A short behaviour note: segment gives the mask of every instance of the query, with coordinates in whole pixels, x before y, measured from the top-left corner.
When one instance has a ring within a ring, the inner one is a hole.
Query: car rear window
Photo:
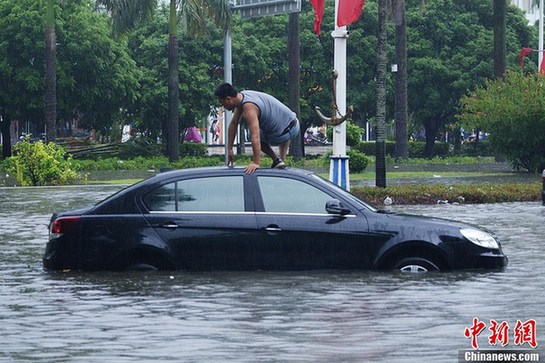
[[[143,201],[149,211],[158,211],[162,212],[171,211],[201,211],[205,212],[210,211],[214,212],[229,211],[244,211],[244,201],[243,176],[224,176],[222,177],[213,177],[182,180],[164,185],[152,191],[144,196]]]

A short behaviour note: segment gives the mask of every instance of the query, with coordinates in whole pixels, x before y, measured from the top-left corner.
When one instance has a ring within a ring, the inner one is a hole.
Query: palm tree
[[[189,35],[206,35],[207,22],[210,18],[226,32],[231,22],[231,11],[228,0],[169,0],[169,26],[168,59],[169,72],[168,81],[168,119],[163,129],[166,133],[167,153],[170,161],[179,160],[179,84],[178,67],[179,63],[178,44],[178,25],[182,27],[182,32]],[[139,21],[147,18],[156,6],[158,0],[100,0],[112,14],[114,33],[121,33],[130,29]]]
[[[386,78],[387,56],[386,52],[387,38],[387,0],[379,0],[378,25],[379,27],[377,39],[377,90],[376,111],[377,125],[376,148],[376,187],[386,187],[385,143],[386,133],[386,127],[385,123],[386,113]]]
[[[179,59],[178,50],[177,27],[177,23],[176,0],[170,0],[169,25],[168,58],[168,66],[169,70],[168,83],[168,117],[167,124],[164,128],[167,132],[167,152],[170,162],[179,160],[179,150],[178,146],[179,142],[179,78],[178,73]]]
[[[97,0],[97,5],[100,4],[104,5],[107,11],[111,14],[112,20],[112,30],[114,35],[117,36],[124,34],[135,27],[139,22],[147,20],[152,14],[157,5],[157,0]]]
[[[289,105],[290,109],[296,113],[300,119],[300,42],[299,19],[299,13],[289,13],[288,34],[288,61],[289,65],[288,86],[288,91]],[[292,143],[290,147],[290,154],[297,161],[303,158],[303,143],[301,137],[297,137]]]
[[[221,27],[225,33],[231,24],[231,8],[228,0],[170,0],[169,7],[169,33],[168,56],[169,73],[168,86],[168,113],[169,117],[166,129],[168,133],[167,138],[167,152],[170,161],[175,161],[179,159],[179,88],[178,65],[179,61],[177,27],[179,18],[183,33],[190,35],[206,35],[207,25],[207,20],[211,18],[215,24]]]
[[[408,159],[408,136],[407,85],[407,36],[405,8],[406,4],[406,0],[395,0],[394,14],[396,41],[395,47],[396,55],[397,71],[395,75],[395,113],[396,135],[396,147],[395,156],[401,158]]]
[[[507,0],[494,0],[493,6],[494,20],[494,73],[497,78],[503,78],[506,67],[506,18]]]
[[[55,65],[56,51],[55,16],[54,15],[54,0],[47,0],[46,9],[45,49],[45,93],[44,97],[45,101],[45,120],[46,142],[54,142],[56,139],[56,69]]]

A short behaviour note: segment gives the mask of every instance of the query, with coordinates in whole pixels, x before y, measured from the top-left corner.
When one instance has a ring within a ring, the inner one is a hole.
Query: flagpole
[[[336,92],[335,96],[339,114],[334,117],[344,116],[346,112],[346,48],[348,33],[345,26],[337,27],[337,19],[339,11],[339,0],[335,0],[335,18],[334,31],[330,34],[334,39],[334,69],[337,73],[336,86]],[[346,154],[346,122],[343,122],[339,125],[333,127],[333,146],[332,155],[330,161],[330,181],[340,186],[346,190],[350,190],[349,179],[349,166],[348,157]]]
[[[537,68],[541,70],[541,64],[543,61],[543,0],[539,0],[539,49],[538,58],[539,60],[537,64]]]

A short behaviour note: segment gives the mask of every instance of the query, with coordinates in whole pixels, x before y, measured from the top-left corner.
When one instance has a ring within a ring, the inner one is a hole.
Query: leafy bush
[[[346,122],[346,145],[353,147],[361,143],[361,137],[363,132],[362,128],[356,125],[351,122]],[[328,140],[333,140],[333,127],[329,126],[326,131]]]
[[[408,144],[409,157],[414,158],[425,158],[425,142],[421,141],[409,141]],[[375,141],[370,141],[368,142],[362,142],[354,147],[361,152],[367,155],[376,155],[376,145]],[[433,152],[434,156],[448,156],[450,153],[450,144],[445,142],[434,142],[434,148]],[[385,146],[386,150],[385,151],[386,155],[393,157],[395,156],[395,149],[396,145],[395,141],[386,141]]]
[[[180,144],[180,155],[183,156],[205,156],[207,152],[207,144],[201,143],[188,142],[184,142]]]
[[[77,160],[76,162],[80,170],[92,171],[103,170],[157,170],[166,167],[170,167],[169,159],[164,156],[146,157],[139,156],[131,159],[123,160],[117,157],[101,158],[94,160]]]
[[[16,144],[14,148],[14,155],[6,160],[6,171],[10,172],[16,175],[17,182],[23,186],[27,186],[62,185],[74,182],[76,179],[81,178],[76,171],[77,167],[69,154],[68,156],[63,148],[53,143],[44,144],[41,140],[31,144],[28,138],[23,141]]]
[[[357,150],[353,149],[346,152],[349,157],[349,173],[362,173],[371,162],[370,158],[367,157],[363,154]],[[327,152],[317,162],[307,163],[307,165],[301,165],[302,168],[308,167],[308,165],[314,165],[314,167],[323,168],[329,168],[330,164],[330,160],[333,152]]]
[[[392,198],[394,203],[400,205],[423,204],[436,204],[439,202],[475,204],[480,203],[514,202],[533,201],[540,201],[542,187],[540,183],[529,183],[525,184],[511,184],[493,185],[489,184],[473,185],[400,185],[383,188],[371,187],[355,187],[351,188],[351,192],[358,197],[380,207],[386,197]]]
[[[511,164],[518,169],[525,169],[532,172],[541,172],[545,167],[545,102],[545,90],[543,86],[544,76],[531,74],[525,75],[519,72],[507,72],[504,78],[487,81],[484,86],[478,88],[473,92],[460,100],[462,112],[457,116],[461,125],[468,129],[475,129],[490,132],[489,140],[492,148],[498,152],[504,154]]]
[[[357,150],[349,150],[347,153],[350,158],[349,161],[349,169],[350,173],[360,173],[364,171],[369,164],[371,160],[362,153]]]
[[[474,141],[465,143],[461,146],[460,154],[464,155],[473,156],[491,156],[496,155],[489,141],[485,140],[481,140],[477,142]]]

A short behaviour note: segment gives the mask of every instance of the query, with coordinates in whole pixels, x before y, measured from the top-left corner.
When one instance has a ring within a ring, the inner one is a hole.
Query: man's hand
[[[251,174],[256,171],[259,167],[259,164],[253,163],[251,163],[245,167],[245,171],[247,174]]]

